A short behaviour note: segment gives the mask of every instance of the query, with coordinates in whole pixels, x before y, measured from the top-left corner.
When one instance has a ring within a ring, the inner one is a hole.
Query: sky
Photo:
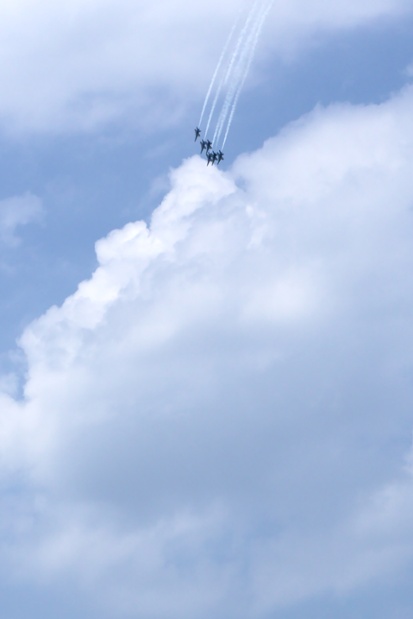
[[[208,619],[410,619],[412,611],[413,541],[413,287],[413,7],[406,0],[339,0],[328,4],[319,0],[275,0],[263,26],[219,167],[206,166],[193,135],[217,61],[241,9],[248,10],[250,2],[208,0],[74,0],[70,2],[0,1],[0,606],[3,619]]]

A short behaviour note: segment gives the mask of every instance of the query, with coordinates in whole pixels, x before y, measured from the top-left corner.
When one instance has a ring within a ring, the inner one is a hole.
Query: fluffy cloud
[[[144,127],[174,122],[189,101],[202,96],[227,32],[239,9],[239,1],[202,0],[196,4],[187,0],[165,0],[132,2],[128,0],[72,0],[68,3],[50,1],[18,0],[0,5],[0,69],[2,92],[0,104],[0,118],[4,129],[49,131],[72,130],[89,130],[122,116]],[[315,33],[366,24],[378,18],[389,18],[411,10],[408,0],[341,1],[328,5],[320,0],[285,2],[276,0],[268,21],[267,36],[275,52],[280,53],[303,44]],[[164,102],[169,102],[167,116]]]
[[[313,597],[367,590],[402,571],[413,559],[411,451],[413,339],[411,320],[412,309],[413,149],[412,88],[382,105],[365,107],[337,106],[317,110],[289,127],[256,152],[239,158],[229,173],[208,167],[196,156],[171,173],[171,189],[149,222],[132,223],[96,243],[99,268],[61,307],[54,307],[27,328],[20,341],[28,364],[22,401],[5,394],[1,398],[1,445],[4,494],[2,563],[16,580],[55,587],[62,581],[87,590],[94,600],[103,600],[108,616],[204,617],[224,615],[259,616]]]

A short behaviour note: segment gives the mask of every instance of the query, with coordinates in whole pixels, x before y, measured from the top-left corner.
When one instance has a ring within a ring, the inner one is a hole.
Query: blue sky
[[[217,59],[241,5],[237,2],[142,1],[76,0],[69,4],[20,0],[1,7],[0,97],[0,311],[1,594],[4,619],[72,617],[150,619],[243,617],[256,619],[343,618],[411,619],[413,557],[412,344],[413,124],[413,13],[408,1],[337,2],[327,7],[316,0],[275,1],[263,29],[226,146],[224,166],[207,168],[194,146],[193,133]]]

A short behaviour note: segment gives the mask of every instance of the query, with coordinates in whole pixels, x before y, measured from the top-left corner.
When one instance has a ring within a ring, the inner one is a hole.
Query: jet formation
[[[195,143],[199,138],[201,146],[201,153],[205,153],[207,165],[217,163],[223,160],[223,153],[216,150],[218,146],[224,151],[244,84],[247,78],[259,40],[262,29],[275,3],[275,0],[251,0],[245,4],[245,10],[241,11],[230,31],[210,82],[195,131]],[[215,148],[208,146],[207,136],[210,136]],[[205,140],[201,140],[201,133],[205,136]],[[216,151],[216,158],[212,155]]]
[[[200,141],[201,151],[201,155],[205,150],[205,154],[207,162],[207,166],[217,164],[224,160],[224,153],[220,150],[216,151],[212,150],[213,144],[209,139],[205,139],[201,138]],[[195,143],[201,135],[201,130],[197,126],[194,130],[195,134]]]

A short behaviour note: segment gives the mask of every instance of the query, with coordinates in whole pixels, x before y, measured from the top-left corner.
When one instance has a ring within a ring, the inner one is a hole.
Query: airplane
[[[197,126],[194,131],[195,131],[195,142],[198,139],[201,133],[201,131]]]
[[[224,161],[224,155],[220,149],[217,154],[217,166],[223,159]]]
[[[202,153],[207,147],[207,141],[206,141],[202,139],[201,139],[200,143],[201,147],[201,155]]]
[[[209,140],[207,140],[206,143],[206,153],[207,153],[211,150],[212,146],[212,142]]]
[[[218,154],[212,151],[207,154],[207,166],[211,163],[213,166],[215,162],[216,162]]]

